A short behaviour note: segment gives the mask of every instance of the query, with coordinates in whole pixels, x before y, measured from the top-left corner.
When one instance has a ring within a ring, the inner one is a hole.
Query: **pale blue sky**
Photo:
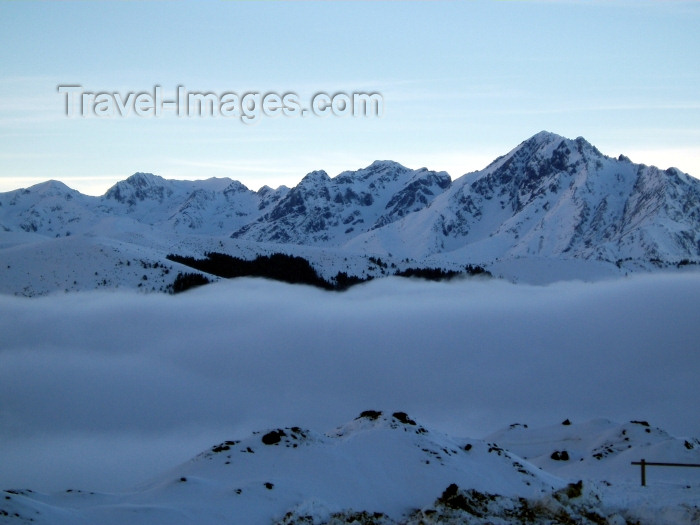
[[[0,192],[53,178],[89,194],[101,194],[111,185],[137,171],[153,172],[167,178],[232,177],[257,190],[262,185],[296,184],[309,170],[324,169],[332,176],[346,169],[360,169],[376,159],[392,159],[413,168],[423,167],[448,171],[454,178],[485,165],[543,128],[573,138],[582,135],[608,155],[626,154],[635,162],[675,167],[700,177],[700,2],[665,1],[525,0],[521,1],[347,2],[55,2],[1,2],[0,14]],[[263,118],[253,127],[229,118],[138,118],[66,118],[58,84],[80,84],[88,91],[128,92],[149,90],[159,84],[167,94],[183,84],[189,91],[297,92],[304,105],[315,92],[377,91],[384,96],[384,117],[377,119],[339,118]]]

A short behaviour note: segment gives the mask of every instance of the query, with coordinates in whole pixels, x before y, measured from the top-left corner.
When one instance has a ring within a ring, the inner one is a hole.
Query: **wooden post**
[[[700,468],[700,464],[680,463],[674,463],[652,462],[646,462],[644,458],[639,462],[631,462],[632,465],[639,465],[641,468],[641,485],[646,487],[646,466],[654,466],[677,467],[691,467]]]

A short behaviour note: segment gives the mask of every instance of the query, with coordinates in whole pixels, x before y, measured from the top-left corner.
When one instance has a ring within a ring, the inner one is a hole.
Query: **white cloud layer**
[[[82,293],[30,299],[0,296],[0,488],[116,490],[130,486],[190,458],[210,445],[269,427],[297,425],[323,431],[350,420],[365,409],[404,410],[422,423],[447,432],[478,437],[516,421],[533,425],[605,417],[617,420],[646,419],[676,435],[700,436],[700,423],[695,416],[700,396],[697,307],[700,302],[700,274],[633,278],[592,284],[568,282],[540,288],[479,279],[440,284],[384,278],[340,294],[252,279],[224,282],[176,296],[117,293]]]

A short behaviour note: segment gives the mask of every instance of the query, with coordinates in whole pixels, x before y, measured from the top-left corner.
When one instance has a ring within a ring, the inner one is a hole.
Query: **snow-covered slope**
[[[176,468],[123,494],[102,494],[72,489],[56,494],[42,494],[27,490],[7,490],[0,504],[0,523],[73,524],[136,524],[243,523],[247,524],[290,523],[582,523],[611,524],[637,522],[644,524],[692,524],[698,518],[700,501],[697,482],[655,482],[645,489],[599,481],[612,478],[619,469],[633,473],[634,467],[607,460],[617,446],[610,438],[619,434],[630,458],[653,452],[655,460],[698,460],[697,441],[684,442],[640,424],[617,425],[601,421],[566,427],[565,432],[553,427],[526,432],[527,428],[518,425],[497,434],[503,441],[456,438],[425,428],[403,412],[385,413],[368,410],[353,421],[325,434],[297,427],[269,429],[242,440],[224,441]],[[550,474],[552,465],[542,459],[544,450],[564,445],[571,450],[570,468],[563,478]],[[588,469],[578,461],[577,453],[596,446],[602,450],[599,470]],[[506,442],[535,456],[542,470],[506,448]]]
[[[652,462],[666,462],[700,464],[700,441],[692,438],[676,439],[661,429],[641,420],[620,424],[604,419],[599,419],[580,423],[571,423],[568,419],[560,424],[542,428],[530,428],[526,425],[516,424],[487,437],[546,471],[565,478],[583,478],[603,480],[614,483],[634,481],[639,479],[639,468],[630,468],[631,462],[643,459]],[[650,468],[647,476],[653,483],[689,480],[700,482],[700,472],[667,468]]]
[[[63,238],[47,238],[34,234],[23,234],[20,239],[13,233],[14,243],[8,242],[5,248],[0,248],[2,264],[2,278],[0,282],[0,293],[33,297],[58,292],[104,289],[132,289],[147,292],[167,292],[177,274],[191,269],[166,259],[163,251],[148,246],[146,241],[138,243],[121,241],[114,238],[91,235],[74,235]]]

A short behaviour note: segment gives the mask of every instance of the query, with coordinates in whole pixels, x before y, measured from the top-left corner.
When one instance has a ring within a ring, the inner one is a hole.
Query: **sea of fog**
[[[619,422],[642,418],[674,435],[700,437],[697,403],[700,398],[700,274],[641,276],[598,283],[565,282],[546,286],[516,285],[496,280],[472,279],[437,284],[389,277],[339,293],[254,279],[221,282],[176,296],[114,292],[73,293],[30,299],[0,296],[0,489],[27,488],[43,491],[74,489],[112,491],[125,489],[155,476],[223,440],[246,437],[253,430],[296,425],[324,432],[352,419],[365,409],[402,410],[432,429],[477,438],[515,422],[540,425],[605,417]]]

